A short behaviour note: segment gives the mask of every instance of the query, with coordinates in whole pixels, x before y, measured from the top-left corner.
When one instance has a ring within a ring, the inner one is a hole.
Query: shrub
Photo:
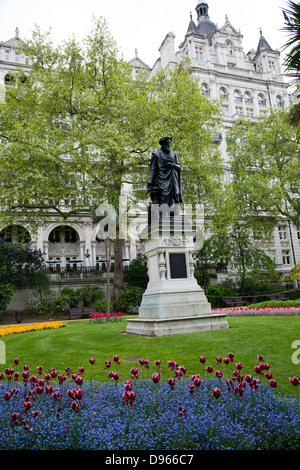
[[[147,258],[143,255],[136,258],[130,262],[129,266],[124,270],[124,281],[128,286],[133,287],[139,287],[145,290],[147,286],[149,280],[148,273]]]
[[[96,304],[99,300],[103,300],[105,296],[104,292],[96,286],[83,286],[83,287],[75,290],[71,288],[65,288],[61,289],[59,296],[64,298],[64,299],[70,306],[72,308],[80,306],[87,307],[92,306],[96,306]]]
[[[125,312],[130,313],[131,310],[132,312],[132,308],[136,308],[140,306],[142,300],[142,296],[144,292],[144,289],[139,287],[131,287],[133,288],[124,289],[121,293],[119,297],[113,301],[113,306],[114,310],[116,310]]]
[[[224,306],[223,305],[222,298],[225,297],[231,297],[236,296],[236,292],[232,289],[228,287],[221,285],[218,285],[214,286],[208,286],[206,290],[206,292],[208,300],[211,304],[212,308],[216,308]]]
[[[61,315],[65,314],[66,308],[66,302],[64,297],[62,296],[55,297],[54,295],[44,296],[46,297],[37,298],[33,298],[28,301],[25,305],[25,312],[30,315],[50,318]]]
[[[295,307],[299,306],[300,308],[300,299],[296,299],[298,300],[271,300],[263,302],[257,303],[252,304],[248,306],[248,308],[267,307]]]
[[[14,289],[12,285],[8,283],[0,283],[0,311],[1,311],[5,310],[8,306],[14,295]]]

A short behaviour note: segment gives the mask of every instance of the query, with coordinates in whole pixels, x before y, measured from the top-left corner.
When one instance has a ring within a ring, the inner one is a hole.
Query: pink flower
[[[212,389],[212,394],[215,398],[219,398],[221,394],[221,390],[218,388],[214,388],[216,389]]]
[[[259,362],[263,361],[263,357],[264,356],[261,355],[257,356],[258,361],[261,361]]]
[[[155,363],[155,367],[156,366],[160,369],[158,370],[162,370],[161,363],[161,361],[159,360],[157,360],[153,363]]]
[[[278,385],[276,380],[272,379],[269,381],[269,383],[272,388],[276,388]]]
[[[168,381],[169,386],[170,385],[172,391],[174,389],[175,379],[173,378],[169,378]]]
[[[223,372],[219,370],[215,371],[215,374],[217,378],[221,378],[223,376]]]
[[[94,358],[90,358],[89,361],[89,362],[92,366],[95,362],[95,359]]]
[[[105,368],[102,370],[105,370],[111,367],[111,362],[109,361],[105,361]]]
[[[199,359],[200,363],[202,363],[202,364],[206,362],[206,360],[205,356],[200,356]]]
[[[114,372],[110,371],[108,375],[110,376],[108,377],[115,381],[117,381],[119,378],[119,374],[118,372]]]
[[[84,372],[84,368],[82,367],[78,367],[78,370],[80,374],[83,374]]]
[[[228,357],[227,357],[223,359],[223,361],[225,364],[229,364],[229,360],[230,361]]]
[[[213,371],[213,367],[212,366],[208,366],[207,365],[206,370],[208,373],[212,373]]]
[[[244,367],[242,363],[236,363],[235,366],[238,370],[240,370]]]
[[[186,413],[187,409],[182,407],[182,405],[180,405],[177,411],[178,411],[178,413],[182,416],[180,417],[184,417],[185,413]]]
[[[189,386],[190,391],[189,389],[190,393],[190,394],[194,394],[194,390],[195,384],[194,383],[190,383]]]
[[[289,381],[295,386],[299,385],[300,384],[300,380],[295,376],[293,378],[289,377]]]
[[[265,377],[268,379],[272,379],[272,372],[270,371],[266,371],[265,373]]]
[[[229,358],[231,362],[233,362],[234,354],[232,353],[228,353],[228,358]]]
[[[117,363],[118,364],[120,364],[119,360],[119,356],[118,355],[114,355],[113,357],[113,361]]]
[[[16,357],[13,361],[14,364],[17,365],[19,364],[19,359],[17,358]]]
[[[222,358],[219,356],[216,357],[217,364],[220,364],[222,362]]]
[[[158,383],[161,377],[161,373],[157,374],[159,373],[153,373],[152,376],[152,380],[154,383]]]

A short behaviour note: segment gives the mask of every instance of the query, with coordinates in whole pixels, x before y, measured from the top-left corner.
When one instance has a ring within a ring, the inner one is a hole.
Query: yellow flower
[[[5,327],[0,327],[0,337],[13,334],[18,333],[33,331],[37,331],[47,329],[59,328],[64,326],[68,323],[64,322],[58,321],[52,321],[50,322],[46,322],[31,324],[27,324],[19,325],[21,324]]]

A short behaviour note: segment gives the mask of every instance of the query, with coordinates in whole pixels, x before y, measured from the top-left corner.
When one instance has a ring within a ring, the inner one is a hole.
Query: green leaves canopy
[[[94,19],[94,29],[85,39],[82,45],[72,39],[54,47],[48,34],[42,34],[38,27],[23,51],[32,66],[24,80],[24,69],[20,69],[11,85],[6,88],[6,102],[0,105],[0,172],[1,176],[0,213],[3,224],[19,222],[25,216],[27,223],[38,225],[51,214],[65,221],[90,211],[105,199],[116,204],[124,183],[146,183],[151,152],[157,148],[159,138],[169,133],[173,138],[174,148],[182,157],[185,192],[185,202],[211,199],[216,181],[222,174],[221,158],[214,149],[211,137],[213,128],[217,125],[218,106],[202,95],[197,84],[190,76],[188,63],[183,63],[173,69],[162,72],[151,78],[148,74],[141,74],[134,80],[129,64],[119,57],[117,46],[110,34],[105,19]],[[71,204],[67,208],[60,203],[67,199]],[[138,197],[145,197],[144,191]]]

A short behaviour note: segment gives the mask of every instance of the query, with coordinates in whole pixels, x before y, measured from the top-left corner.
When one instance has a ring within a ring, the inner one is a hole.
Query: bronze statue
[[[159,142],[162,148],[151,154],[150,173],[147,186],[147,193],[150,193],[151,199],[153,204],[157,204],[159,205],[166,204],[171,207],[182,202],[181,185],[181,167],[178,156],[176,152],[171,151],[170,145],[172,139],[169,137],[162,137]]]

